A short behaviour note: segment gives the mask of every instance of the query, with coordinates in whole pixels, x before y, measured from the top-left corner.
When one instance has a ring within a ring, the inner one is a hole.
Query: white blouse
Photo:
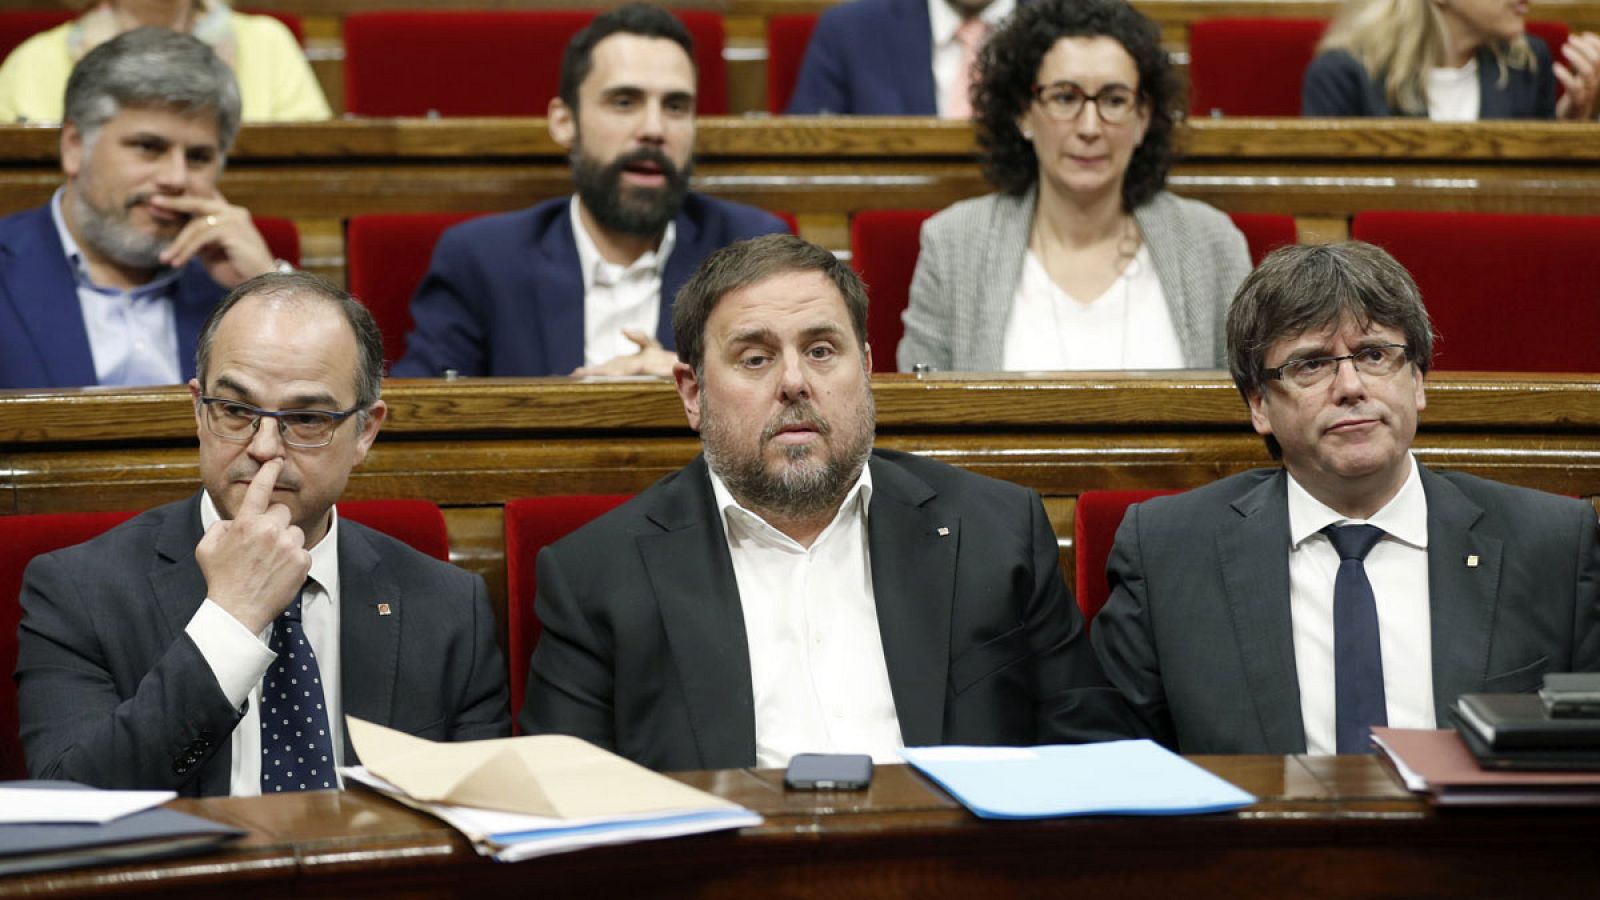
[[[1147,246],[1143,245],[1119,278],[1098,297],[1084,302],[1058,288],[1031,249],[1026,253],[1022,275],[1013,299],[1004,337],[1003,364],[1004,370],[1075,370],[1178,369],[1186,367],[1182,350],[1162,288],[1153,266]]]

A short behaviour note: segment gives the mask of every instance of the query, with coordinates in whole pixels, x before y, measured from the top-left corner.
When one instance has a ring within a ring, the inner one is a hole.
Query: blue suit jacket
[[[932,72],[932,32],[925,0],[855,0],[830,8],[822,14],[810,40],[787,112],[793,114],[895,115],[937,115],[936,89]]]
[[[98,380],[77,294],[77,283],[47,205],[0,219],[0,388],[63,388],[96,385]],[[193,377],[196,339],[208,313],[226,292],[212,280],[201,263],[191,259],[175,286],[175,314],[180,370],[185,381]]]
[[[520,211],[471,220],[447,230],[437,244],[429,270],[412,301],[413,326],[404,357],[393,364],[392,375],[403,377],[433,377],[448,369],[472,376],[564,376],[584,363],[584,284],[569,211],[570,196],[561,196]],[[763,210],[689,193],[676,219],[676,244],[663,269],[659,339],[665,348],[673,349],[670,308],[673,297],[708,254],[735,241],[788,229],[781,220]]]

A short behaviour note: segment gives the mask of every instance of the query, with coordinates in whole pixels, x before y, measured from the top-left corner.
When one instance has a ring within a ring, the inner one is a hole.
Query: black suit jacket
[[[31,777],[67,779],[105,788],[171,789],[187,795],[228,795],[231,735],[242,714],[231,706],[185,627],[206,596],[206,585],[193,552],[201,536],[199,496],[153,509],[86,543],[37,557],[24,576],[17,674],[21,736]],[[510,732],[505,671],[495,640],[495,624],[482,579],[347,519],[339,519],[341,680],[343,712],[436,741],[503,737]],[[358,762],[346,730],[345,764]],[[378,615],[378,603],[388,603],[389,615]]]
[[[1066,590],[1058,565],[1057,544],[1037,495],[1023,488],[902,453],[874,451],[868,539],[875,602],[893,698],[905,744],[1035,744],[1125,737],[1136,726],[1118,697],[1106,685],[1085,640],[1081,615]],[[747,767],[756,763],[755,716],[747,643],[736,579],[703,457],[540,553],[538,613],[544,629],[532,659],[521,723],[524,732],[575,734],[658,770]]]
[[[1303,753],[1306,748],[1291,624],[1287,476],[1278,469],[1249,471],[1181,495],[1159,498],[1130,508],[1117,534],[1107,570],[1112,594],[1093,624],[1093,643],[1109,678],[1119,687],[1161,740],[1185,753]],[[1441,724],[1449,722],[1447,711],[1461,693],[1536,691],[1545,672],[1591,671],[1600,665],[1600,559],[1595,510],[1590,504],[1458,473],[1436,473],[1419,469],[1428,507],[1430,619],[1435,716]]]
[[[1374,77],[1354,56],[1345,50],[1329,50],[1317,55],[1307,68],[1302,85],[1302,114],[1306,116],[1330,116],[1341,117],[1406,115],[1390,109],[1384,91],[1383,77]],[[1529,34],[1527,38],[1535,58],[1534,69],[1508,69],[1506,84],[1500,84],[1500,68],[1492,49],[1482,47],[1476,55],[1480,101],[1479,120],[1502,119],[1553,118],[1555,114],[1556,90],[1550,51],[1540,38]]]

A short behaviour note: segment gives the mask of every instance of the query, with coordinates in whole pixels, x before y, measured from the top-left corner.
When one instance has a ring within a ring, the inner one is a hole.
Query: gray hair
[[[1369,243],[1355,241],[1324,245],[1288,245],[1273,252],[1242,282],[1227,315],[1227,351],[1231,376],[1245,400],[1261,390],[1265,380],[1265,356],[1271,345],[1282,338],[1331,327],[1347,316],[1364,327],[1374,324],[1401,330],[1410,349],[1410,359],[1423,374],[1430,368],[1435,336],[1419,290],[1407,270],[1382,249]]]
[[[308,272],[295,271],[286,273],[272,272],[257,276],[238,285],[212,309],[199,334],[196,349],[196,377],[203,390],[208,390],[207,377],[212,342],[223,318],[238,303],[251,296],[272,295],[303,301],[330,303],[335,306],[352,328],[358,346],[358,369],[354,374],[357,406],[364,422],[367,411],[380,399],[384,365],[382,335],[370,311],[352,295],[319,276]]]
[[[205,43],[193,37],[157,27],[145,27],[126,32],[94,48],[74,67],[66,86],[63,120],[75,124],[86,145],[91,145],[101,126],[125,107],[164,109],[194,117],[207,112],[215,114],[219,147],[224,154],[230,149],[241,122],[241,100],[234,72]]]
[[[781,274],[793,272],[818,272],[828,278],[840,292],[858,342],[864,349],[867,342],[866,328],[868,297],[866,286],[857,274],[830,251],[788,233],[776,233],[740,241],[718,250],[706,259],[677,294],[672,309],[674,338],[679,359],[693,368],[698,378],[703,369],[705,327],[716,305],[725,295]]]

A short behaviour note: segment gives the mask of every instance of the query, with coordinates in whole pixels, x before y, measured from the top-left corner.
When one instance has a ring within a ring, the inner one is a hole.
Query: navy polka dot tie
[[[303,591],[276,620],[269,646],[277,655],[263,679],[261,710],[261,794],[337,788],[330,727],[317,660],[302,626]]]

